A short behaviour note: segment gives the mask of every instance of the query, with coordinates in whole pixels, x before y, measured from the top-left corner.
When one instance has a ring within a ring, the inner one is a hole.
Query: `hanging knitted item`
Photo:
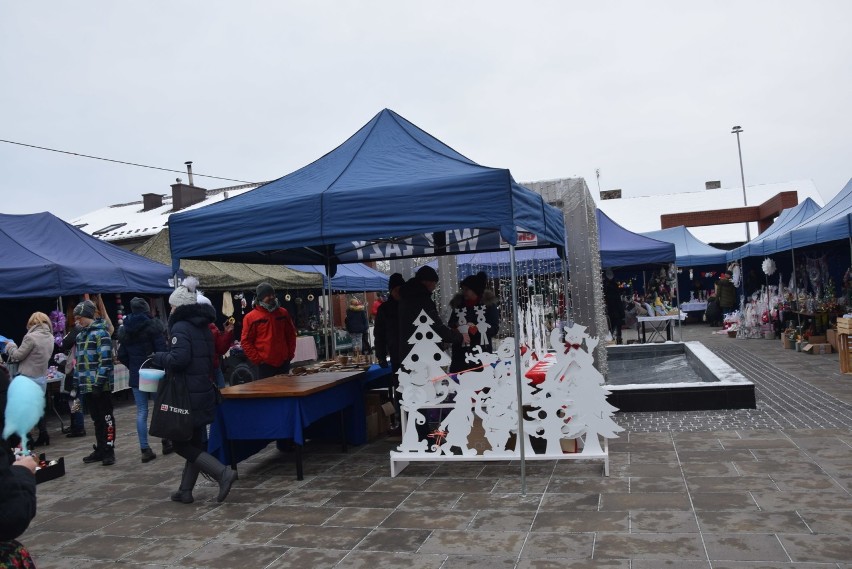
[[[117,308],[117,320],[119,327],[123,324],[124,314],[125,313],[121,295],[119,292],[115,297]]]
[[[767,257],[763,260],[762,265],[763,272],[768,276],[773,275],[776,271],[776,265],[773,259]]]
[[[51,321],[55,344],[57,345],[61,345],[66,326],[66,318],[64,313],[59,310],[53,310],[49,316]]]

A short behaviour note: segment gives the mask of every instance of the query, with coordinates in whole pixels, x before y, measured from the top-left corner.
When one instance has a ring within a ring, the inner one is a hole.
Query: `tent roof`
[[[443,244],[446,234],[458,229],[495,236],[493,249],[499,248],[499,239],[516,244],[518,228],[536,235],[541,245],[562,245],[565,237],[561,211],[546,204],[541,196],[515,183],[508,170],[478,165],[392,111],[385,109],[337,148],[303,168],[242,195],[192,211],[171,214],[170,219],[172,257],[266,263],[314,263],[359,261],[365,258],[388,258],[459,252]],[[483,248],[485,239],[459,239],[469,250]],[[228,239],[210,240],[212,226]],[[286,219],[274,219],[271,212],[288,213]],[[420,251],[414,247],[423,236],[427,241]],[[270,220],[267,224],[246,220]]]
[[[827,204],[818,212],[790,231],[792,248],[799,248],[842,239],[847,239],[852,233],[850,229],[850,214],[852,214],[852,179],[850,179],[842,190]]]
[[[388,287],[389,276],[366,265],[359,263],[340,265],[331,281],[333,291],[344,292],[386,291]],[[307,273],[322,275],[327,288],[327,281],[325,269],[322,265],[291,265],[290,268]]]
[[[784,209],[770,227],[751,241],[727,253],[727,261],[752,256],[764,256],[790,248],[790,230],[808,220],[820,210],[820,206],[810,198],[791,208]]]
[[[0,298],[31,298],[90,293],[114,293],[133,292],[153,294],[168,293],[171,289],[169,283],[172,273],[169,267],[92,237],[49,213],[48,212],[23,215],[0,214],[0,249],[2,256],[0,267]]]
[[[187,275],[192,275],[199,278],[201,290],[246,290],[253,289],[261,282],[267,282],[277,289],[295,289],[318,288],[322,286],[321,276],[291,269],[283,266],[189,260],[182,260],[180,266]],[[134,252],[153,260],[169,265],[172,261],[169,242],[169,230],[165,229],[136,248]]]
[[[678,266],[689,267],[718,264],[725,264],[727,251],[715,248],[699,240],[684,226],[680,226],[671,228],[642,233],[643,236],[674,244],[676,252],[676,261]]]
[[[596,212],[598,229],[600,240],[601,262],[602,268],[609,268],[675,262],[676,254],[675,245],[631,232],[615,222],[598,208]]]

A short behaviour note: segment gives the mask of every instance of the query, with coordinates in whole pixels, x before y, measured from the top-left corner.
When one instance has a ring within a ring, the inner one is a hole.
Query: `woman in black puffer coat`
[[[174,451],[187,460],[185,465],[179,489],[170,497],[174,501],[190,504],[194,501],[192,494],[199,472],[203,472],[219,482],[219,491],[217,501],[221,502],[226,498],[236,477],[236,473],[206,452],[206,427],[215,419],[216,397],[213,375],[214,340],[208,325],[216,319],[212,306],[197,303],[197,280],[189,278],[170,295],[169,302],[173,308],[169,318],[170,346],[169,352],[157,352],[153,354],[153,362],[172,373],[175,377],[186,381],[190,397],[194,430],[192,439],[188,441],[173,441]]]

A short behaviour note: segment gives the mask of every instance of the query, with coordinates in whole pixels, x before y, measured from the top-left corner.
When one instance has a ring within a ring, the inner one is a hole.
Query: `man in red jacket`
[[[258,285],[254,302],[254,309],[243,317],[241,345],[248,359],[258,367],[259,379],[289,373],[290,363],[295,354],[296,340],[296,330],[288,311],[280,306],[273,287],[265,282]]]

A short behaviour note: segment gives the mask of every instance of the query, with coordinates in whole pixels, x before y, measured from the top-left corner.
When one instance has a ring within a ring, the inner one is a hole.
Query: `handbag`
[[[154,403],[149,430],[151,436],[177,441],[187,441],[192,438],[194,429],[191,408],[190,394],[183,375],[169,373],[160,381]]]

